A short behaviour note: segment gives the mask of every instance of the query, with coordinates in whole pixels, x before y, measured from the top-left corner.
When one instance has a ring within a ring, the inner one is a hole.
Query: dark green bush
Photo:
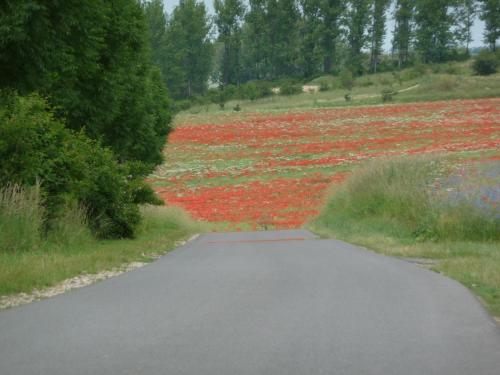
[[[482,50],[477,56],[474,61],[472,66],[475,73],[479,75],[490,75],[496,73],[499,63],[499,59],[494,53],[487,51]]]
[[[384,88],[381,92],[381,98],[383,102],[385,102],[392,101],[395,94],[396,95],[398,93],[391,88]]]
[[[239,89],[240,93],[240,99],[246,99],[255,100],[261,98],[267,97],[272,95],[272,83],[265,81],[250,81],[240,85]]]
[[[340,77],[340,79],[342,87],[343,88],[351,91],[355,84],[355,79],[353,74],[350,70],[346,69],[345,69],[341,72]]]
[[[100,145],[97,141],[91,140],[82,132],[76,133],[66,128],[63,123],[55,118],[45,100],[34,94],[23,98],[13,93],[2,95],[0,102],[0,161],[0,187],[16,184],[23,186],[34,186],[39,183],[46,212],[45,223],[46,228],[50,227],[52,221],[57,220],[58,215],[70,202],[75,202],[87,210],[89,227],[98,237],[107,238],[132,237],[140,218],[137,202],[146,201],[153,201],[153,194],[141,179],[150,167],[139,162],[131,164],[119,164],[111,150]]]
[[[280,87],[280,94],[283,95],[289,96],[290,95],[295,95],[301,93],[302,93],[302,86],[297,84],[294,84],[290,82],[284,82]]]

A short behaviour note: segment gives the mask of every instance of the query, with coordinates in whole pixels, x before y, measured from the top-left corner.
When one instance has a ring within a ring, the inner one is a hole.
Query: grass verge
[[[161,254],[173,249],[177,243],[202,230],[201,226],[190,218],[184,211],[171,207],[148,207],[142,207],[143,221],[135,239],[106,240],[94,240],[90,238],[70,244],[59,244],[49,239],[41,246],[33,250],[12,252],[0,251],[0,295],[8,295],[23,292],[28,293],[35,289],[40,289],[52,286],[68,278],[84,273],[96,273],[136,261],[145,262],[151,261],[155,255]]]
[[[333,237],[366,247],[386,255],[401,257],[435,259],[433,269],[459,281],[480,297],[489,311],[495,316],[500,317],[500,218],[495,204],[484,204],[485,198],[492,194],[490,189],[472,184],[466,175],[457,176],[455,168],[449,160],[425,156],[394,159],[378,159],[358,168],[346,182],[335,190],[320,216],[308,224],[308,228],[324,237]]]

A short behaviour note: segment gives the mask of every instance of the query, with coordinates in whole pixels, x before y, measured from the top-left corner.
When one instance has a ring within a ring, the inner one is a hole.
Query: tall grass
[[[41,204],[40,189],[38,185],[30,188],[23,188],[17,185],[13,184],[0,189],[0,252],[17,252],[37,249],[42,244],[42,235],[44,215],[44,210]]]
[[[32,187],[22,187],[16,184],[12,184],[0,189],[0,252],[14,253],[39,250],[46,250],[57,246],[66,248],[76,245],[93,241],[93,238],[87,224],[87,218],[85,210],[72,203],[68,203],[59,210],[58,215],[48,223],[43,204],[39,184]]]
[[[421,240],[446,241],[464,240],[475,241],[500,241],[500,221],[492,211],[476,205],[474,199],[459,199],[445,192],[456,188],[445,185],[450,168],[445,159],[425,156],[375,160],[357,169],[349,179],[333,194],[321,216],[317,219],[317,223],[327,227],[335,227],[340,230],[348,228],[354,222],[370,222],[381,230],[397,237]]]

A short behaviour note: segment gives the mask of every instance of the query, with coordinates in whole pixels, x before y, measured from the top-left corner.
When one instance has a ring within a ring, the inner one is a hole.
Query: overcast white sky
[[[482,32],[483,34],[484,24],[481,20],[477,19],[474,25],[473,30],[473,41],[470,46],[475,47],[484,46]],[[179,0],[163,0],[167,12],[170,13],[173,9],[179,2]],[[203,0],[207,7],[209,13],[213,13],[213,0]],[[385,39],[384,48],[389,51],[391,47],[391,38],[388,34]],[[389,19],[387,27],[387,31],[392,30],[393,26],[393,21]]]

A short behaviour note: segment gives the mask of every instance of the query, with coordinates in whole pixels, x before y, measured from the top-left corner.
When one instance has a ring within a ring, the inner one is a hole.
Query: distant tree
[[[193,0],[180,0],[179,4],[174,10],[167,24],[165,52],[167,65],[165,76],[170,91],[174,97],[178,99],[191,97],[196,94],[203,94],[206,90],[211,67],[213,47],[210,40],[211,23],[208,17],[204,3]]]
[[[241,24],[245,12],[245,8],[241,0],[214,0],[215,18],[215,22],[218,32],[218,39],[223,45],[223,50],[220,65],[220,83],[225,86],[229,84],[239,84],[241,77],[240,71],[241,67],[240,55],[241,53]]]
[[[299,28],[300,32],[300,51],[299,64],[304,76],[309,77],[318,72],[322,56],[320,45],[320,27],[321,23],[320,14],[320,0],[300,0],[299,2],[302,16],[300,20],[300,24]]]
[[[322,20],[320,27],[320,40],[323,56],[323,73],[331,73],[335,56],[337,42],[341,34],[342,18],[346,10],[346,1],[340,0],[320,0],[319,7],[321,20]]]
[[[393,36],[393,51],[398,54],[398,66],[401,67],[409,60],[409,52],[412,33],[412,23],[414,15],[414,0],[396,0],[396,3],[394,13],[394,18],[395,22]]]
[[[152,58],[153,62],[163,70],[166,62],[165,57],[165,37],[167,22],[166,13],[164,9],[162,0],[150,0],[142,3],[148,25],[149,33],[149,38],[151,49]]]
[[[362,50],[365,46],[368,39],[367,32],[367,28],[370,18],[370,6],[371,0],[349,0],[349,7],[346,15],[347,19],[347,40],[350,51],[347,63],[347,67],[356,74],[360,74],[363,72],[362,57]]]
[[[383,40],[385,35],[386,29],[386,13],[387,9],[390,4],[390,0],[373,0],[372,9],[371,16],[372,14],[372,22],[370,30],[371,36],[371,52],[370,65],[372,73],[376,73],[379,60],[382,50]]]
[[[454,18],[452,10],[455,0],[415,0],[415,6],[416,48],[423,62],[441,62],[447,59],[455,42],[453,31],[454,23]]]
[[[299,46],[299,32],[298,34],[300,14],[295,0],[268,0],[268,17],[267,21],[270,26],[269,35],[270,40],[269,59],[271,66],[271,77],[295,76],[298,72],[297,65]]]
[[[472,41],[472,29],[477,13],[478,5],[476,0],[458,0],[458,2],[456,5],[456,39],[464,45],[465,45],[466,53],[469,54],[469,46]]]
[[[300,70],[298,67],[300,46],[299,39],[300,15],[295,0],[249,0],[249,10],[245,18],[245,23],[243,31],[244,68],[247,73],[245,79],[270,79],[278,77],[298,75]]]
[[[491,51],[495,51],[497,42],[500,37],[500,0],[481,0],[481,9],[480,18],[485,22],[484,39],[488,44]]]
[[[249,9],[245,17],[245,22],[242,28],[242,56],[246,80],[255,79],[260,79],[269,78],[268,68],[270,63],[268,60],[270,53],[270,42],[269,27],[267,13],[267,0],[249,0]]]

